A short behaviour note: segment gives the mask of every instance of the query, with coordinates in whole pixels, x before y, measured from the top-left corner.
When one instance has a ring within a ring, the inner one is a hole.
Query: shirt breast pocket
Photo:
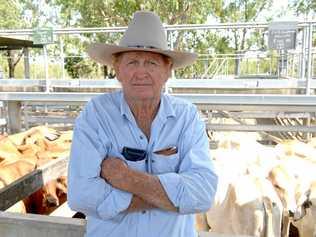
[[[134,170],[138,171],[145,172],[147,171],[146,166],[147,165],[145,161],[147,160],[143,159],[145,160],[136,161],[132,161],[128,160],[125,159],[126,164],[127,162],[128,167]]]
[[[164,155],[152,153],[152,170],[154,174],[160,174],[174,172],[178,172],[180,162],[179,153],[174,154],[170,155]]]

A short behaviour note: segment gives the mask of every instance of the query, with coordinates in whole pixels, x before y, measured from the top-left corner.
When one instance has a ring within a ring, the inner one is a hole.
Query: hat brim
[[[173,63],[173,69],[181,68],[190,65],[194,63],[197,58],[197,54],[188,52],[184,52],[168,50],[164,50],[152,48],[125,47],[115,45],[100,43],[93,43],[88,47],[87,52],[90,57],[97,62],[101,64],[106,65],[112,66],[112,55],[118,53],[134,51],[142,51],[158,53],[167,56],[171,58]]]

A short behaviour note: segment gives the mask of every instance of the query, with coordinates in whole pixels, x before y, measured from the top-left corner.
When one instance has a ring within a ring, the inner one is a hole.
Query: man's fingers
[[[111,183],[111,180],[120,179],[124,174],[128,168],[124,161],[123,161],[118,158],[112,157],[108,157],[102,161],[101,168],[101,177],[105,179],[109,182]]]

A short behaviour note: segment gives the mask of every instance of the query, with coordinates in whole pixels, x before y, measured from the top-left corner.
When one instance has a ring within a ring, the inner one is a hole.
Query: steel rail
[[[205,24],[194,24],[172,25],[164,25],[165,31],[194,30],[203,30],[232,29],[241,29],[245,28],[250,29],[263,28],[267,28],[270,24],[266,22],[246,22],[244,23],[227,23]],[[115,33],[124,32],[127,27],[125,26],[117,26],[115,27],[98,27],[76,28],[57,28],[53,29],[54,34],[60,34],[58,35],[67,34],[72,34],[95,33]],[[33,35],[33,29],[7,29],[5,30],[0,30],[1,35]],[[316,21],[307,21],[303,22],[299,22],[298,27],[300,28],[308,26],[310,24],[316,24]]]
[[[206,127],[207,129],[217,131],[233,131],[254,132],[260,132],[258,131],[267,132],[305,132],[309,133],[312,132],[316,132],[316,126],[299,126],[301,125],[293,126],[272,125],[252,125],[232,124],[208,124],[207,122]]]
[[[226,80],[218,79],[171,79],[167,81],[168,88],[185,88],[189,89],[200,88],[210,89],[214,88],[231,89],[233,88],[240,89],[304,89],[306,86],[306,80],[298,79],[267,79],[250,78],[246,79],[224,79]],[[53,89],[62,87],[67,88],[121,88],[120,84],[116,79],[98,80],[87,79],[73,80],[51,79],[49,81],[49,87]],[[28,79],[2,79],[0,82],[0,87],[8,88],[15,87],[30,87],[32,86],[37,87],[46,86],[46,80]],[[311,90],[316,88],[316,80],[311,80],[310,85]]]
[[[302,106],[316,106],[316,95],[284,95],[262,94],[171,94],[177,97],[191,101],[193,103],[197,104],[230,105],[275,105]],[[52,93],[38,92],[0,92],[0,100],[7,101],[21,101],[62,102],[72,101],[85,102],[89,101],[93,97],[103,93],[78,93],[76,92],[72,93],[56,92]]]

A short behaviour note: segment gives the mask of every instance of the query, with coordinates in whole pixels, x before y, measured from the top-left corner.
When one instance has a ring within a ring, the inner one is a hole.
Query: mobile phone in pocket
[[[146,150],[138,149],[127,147],[123,147],[122,152],[122,154],[126,160],[133,161],[140,161],[146,159],[147,154]]]

